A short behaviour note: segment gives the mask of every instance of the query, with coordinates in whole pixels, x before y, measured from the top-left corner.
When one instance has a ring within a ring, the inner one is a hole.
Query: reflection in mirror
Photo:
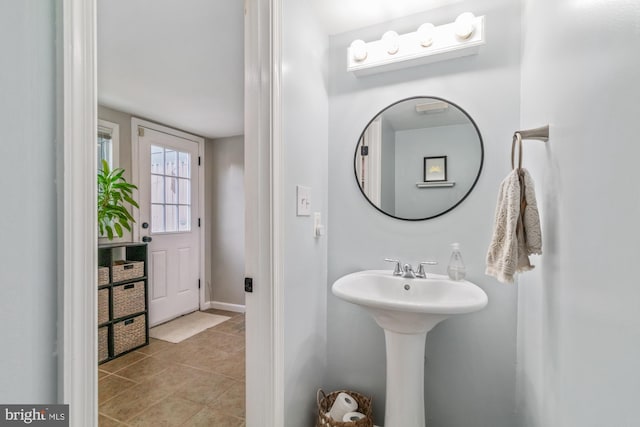
[[[473,189],[482,169],[484,151],[480,133],[475,123],[467,113],[455,104],[437,97],[414,97],[392,104],[371,120],[362,133],[356,148],[354,163],[355,175],[360,189],[369,202],[380,211],[395,218],[409,220],[422,220],[437,217],[451,210],[461,203]]]

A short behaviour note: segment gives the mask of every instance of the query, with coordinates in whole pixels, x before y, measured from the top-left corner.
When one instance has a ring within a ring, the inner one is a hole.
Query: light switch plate
[[[311,188],[299,185],[297,187],[297,216],[311,216],[311,202],[310,198]]]

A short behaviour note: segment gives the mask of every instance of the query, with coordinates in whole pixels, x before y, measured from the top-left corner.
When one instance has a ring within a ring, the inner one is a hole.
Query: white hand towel
[[[533,180],[526,169],[514,169],[501,183],[495,217],[494,234],[487,255],[487,263],[486,274],[493,276],[503,283],[513,283],[515,273],[534,269],[529,260],[529,254],[542,254],[542,246],[541,231]]]
[[[514,169],[502,182],[500,186],[495,214],[494,231],[492,239],[487,255],[487,267],[485,273],[495,277],[503,283],[512,283],[518,263],[518,249],[517,228],[520,215],[521,189],[518,171]]]
[[[542,239],[539,212],[538,212],[533,180],[527,170],[523,168],[520,173],[524,199],[524,208],[521,214],[524,231],[525,245],[527,255],[535,254],[542,255]]]

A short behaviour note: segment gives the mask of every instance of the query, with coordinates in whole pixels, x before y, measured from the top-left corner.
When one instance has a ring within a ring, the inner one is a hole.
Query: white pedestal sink
[[[337,280],[332,287],[333,294],[342,299],[361,306],[371,313],[377,323],[385,332],[387,363],[385,427],[425,427],[424,392],[424,357],[426,334],[439,322],[453,315],[478,311],[486,306],[488,299],[483,290],[473,283],[466,281],[452,281],[446,276],[431,274],[425,279],[394,276],[390,270],[368,270],[347,275]]]

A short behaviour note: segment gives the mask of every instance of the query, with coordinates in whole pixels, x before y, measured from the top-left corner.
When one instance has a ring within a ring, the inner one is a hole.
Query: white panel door
[[[193,141],[148,128],[143,128],[138,134],[140,217],[138,223],[139,235],[143,241],[148,241],[149,307],[149,324],[153,326],[199,309],[199,278],[200,242],[198,218],[198,143]]]

